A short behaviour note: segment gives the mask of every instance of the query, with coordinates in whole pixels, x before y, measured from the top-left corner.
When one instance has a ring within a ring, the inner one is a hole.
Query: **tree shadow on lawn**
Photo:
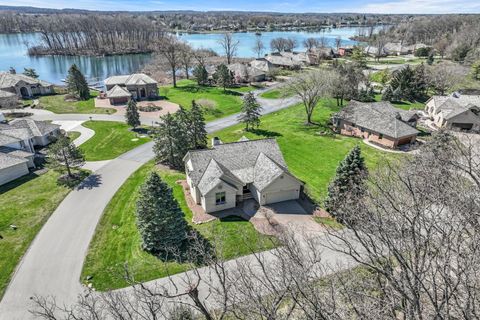
[[[255,134],[259,136],[270,137],[280,137],[284,136],[280,133],[264,129],[260,129],[256,128],[258,129],[251,129],[248,131],[246,132],[250,132]]]

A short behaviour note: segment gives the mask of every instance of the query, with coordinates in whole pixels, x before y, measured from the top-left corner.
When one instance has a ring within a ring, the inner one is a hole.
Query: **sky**
[[[57,9],[70,8],[94,10],[111,10],[140,11],[167,10],[226,11],[230,10],[241,11],[298,12],[338,12],[373,13],[410,13],[414,14],[459,13],[480,13],[480,0],[351,0],[233,0],[142,0],[138,1],[132,0],[106,0],[102,1],[94,0],[16,0],[4,1],[0,0],[0,5],[30,6]]]

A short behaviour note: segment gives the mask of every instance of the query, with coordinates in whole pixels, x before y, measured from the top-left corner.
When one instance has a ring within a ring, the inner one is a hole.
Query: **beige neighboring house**
[[[298,57],[294,59],[292,54],[286,52],[283,52],[279,53],[272,53],[266,56],[265,59],[271,63],[275,68],[293,69],[297,69],[301,68],[304,63],[302,62],[300,57]]]
[[[0,124],[0,185],[7,183],[29,173],[29,168],[35,168],[34,161],[35,147],[40,146],[45,146],[51,142],[52,138],[60,135],[60,126],[44,121],[36,121],[29,119],[16,119],[7,124]]]
[[[266,73],[263,71],[254,67],[245,64],[239,63],[235,63],[227,66],[230,71],[234,74],[234,78],[236,83],[262,82],[266,80]]]
[[[384,45],[384,50],[386,54],[391,55],[397,55],[397,56],[401,55],[414,54],[418,48],[419,49],[428,47],[426,45],[422,43],[418,43],[410,45],[405,45],[400,42],[389,42]]]
[[[472,131],[480,131],[480,95],[466,95],[458,93],[454,93],[449,96],[434,96],[428,100],[425,107],[425,111],[437,127],[455,130]]]
[[[414,143],[419,132],[415,129],[418,118],[416,111],[408,111],[396,108],[391,103],[387,102],[364,103],[355,101],[351,101],[350,103],[332,117],[332,120],[335,130],[343,135],[358,137],[382,146],[393,149],[403,145]]]
[[[238,204],[247,199],[254,198],[260,205],[264,205],[289,200],[299,199],[303,183],[289,172],[281,151],[275,139],[250,140],[243,138],[237,142],[223,144],[218,138],[214,138],[212,149],[189,151],[184,158],[187,180],[192,198],[208,213],[234,208]]]
[[[250,64],[251,67],[262,71],[268,74],[276,70],[277,68],[270,62],[266,59],[264,58],[260,58],[251,61]]]
[[[44,95],[53,94],[54,92],[53,84],[21,74],[13,74],[9,72],[0,72],[0,91],[8,92],[8,93],[16,95],[19,98],[29,98],[40,95]],[[6,97],[4,94],[0,94],[0,100]],[[6,95],[11,98],[11,95]]]
[[[104,82],[107,91],[106,96],[110,100],[111,104],[124,104],[131,98],[137,100],[154,99],[158,97],[158,83],[148,75],[140,73],[137,74],[114,76],[105,79]]]

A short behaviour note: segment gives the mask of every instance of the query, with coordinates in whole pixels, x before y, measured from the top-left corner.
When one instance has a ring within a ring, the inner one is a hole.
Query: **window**
[[[220,205],[225,204],[226,200],[226,196],[225,192],[219,192],[221,193],[216,193],[215,197],[216,203],[216,205]]]
[[[380,134],[379,136],[379,140],[383,139],[383,134]]]

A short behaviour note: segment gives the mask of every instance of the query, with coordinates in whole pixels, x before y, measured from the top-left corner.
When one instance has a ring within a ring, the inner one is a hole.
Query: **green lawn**
[[[82,125],[95,131],[95,135],[79,147],[83,150],[87,161],[95,161],[106,160],[115,158],[128,151],[151,140],[149,137],[143,136],[131,131],[129,126],[124,123],[109,121],[98,121],[97,120],[84,122]]]
[[[245,132],[242,125],[237,125],[215,133],[222,141],[227,142],[237,141],[243,134],[250,139],[256,139],[268,137],[276,137],[291,172],[306,183],[306,191],[317,203],[321,204],[326,194],[328,184],[333,177],[339,163],[356,144],[360,145],[368,167],[372,169],[385,160],[399,157],[398,154],[388,153],[365,145],[360,139],[338,135],[332,136],[319,135],[320,127],[316,126],[308,126],[304,124],[306,117],[303,105],[298,105],[262,117],[260,129],[255,132]],[[315,122],[324,123],[330,117],[331,113],[339,110],[333,100],[323,100],[317,107],[313,117]]]
[[[170,101],[181,105],[190,109],[192,100],[195,100],[205,108],[205,120],[207,121],[227,116],[239,112],[242,104],[242,93],[238,92],[239,88],[232,90],[227,89],[225,92],[222,88],[207,86],[198,86],[193,80],[182,80],[177,82],[178,88],[173,88],[172,86],[160,87],[159,92],[160,95],[165,97]]]
[[[69,192],[69,188],[57,184],[57,180],[60,174],[53,171],[49,171],[42,175],[31,174],[18,179],[10,183],[0,187],[0,234],[3,239],[0,239],[0,299],[3,294],[18,263],[28,248],[33,239],[52,213]],[[13,230],[9,225],[16,225],[18,230]]]
[[[295,94],[293,92],[289,91],[285,88],[278,88],[270,90],[269,90],[261,94],[260,93],[260,97],[267,99],[278,99],[291,97]]]
[[[417,101],[412,102],[408,101],[393,101],[392,104],[393,105],[398,108],[405,110],[412,110],[410,109],[419,110],[424,110],[425,106],[425,102]],[[377,101],[381,101],[382,95],[380,94],[376,94],[375,96],[375,100]]]
[[[39,99],[41,108],[48,110],[55,113],[84,113],[91,114],[112,114],[116,112],[116,110],[112,108],[95,108],[94,100],[98,93],[94,91],[91,91],[91,98],[85,101],[69,102],[64,100],[65,95],[61,94],[40,97]]]
[[[78,138],[81,134],[80,132],[76,131],[69,131],[68,130],[67,135],[70,139],[72,141],[73,141]]]
[[[132,175],[116,193],[105,210],[90,246],[86,260],[83,268],[81,281],[84,282],[87,276],[93,276],[91,281],[96,289],[103,290],[118,288],[128,285],[122,277],[124,264],[127,263],[137,281],[146,281],[185,271],[191,265],[174,262],[163,262],[155,257],[143,251],[140,246],[140,236],[137,230],[135,218],[135,206],[139,188],[149,173],[155,167],[151,161],[142,167]],[[270,238],[260,235],[249,222],[235,219],[228,219],[223,221],[215,221],[199,225],[191,225],[196,229],[207,239],[212,240],[216,237],[224,235],[223,249],[225,258],[231,258],[249,253],[249,246],[253,246],[257,250],[265,250],[273,247],[274,245]],[[191,224],[192,214],[186,204],[182,188],[176,181],[185,178],[184,174],[179,172],[156,169],[167,183],[173,188],[175,197],[178,201],[185,215],[185,219]]]

